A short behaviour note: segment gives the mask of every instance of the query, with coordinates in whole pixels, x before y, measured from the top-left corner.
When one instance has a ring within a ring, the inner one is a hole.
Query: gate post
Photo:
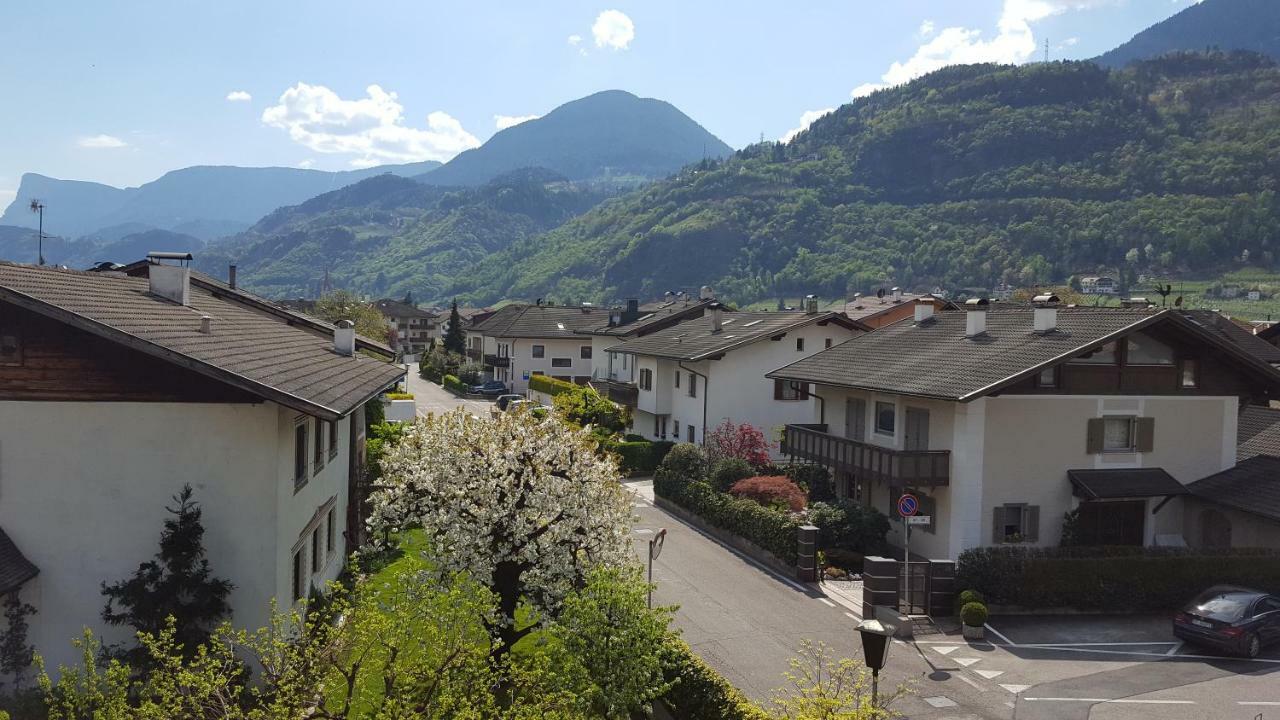
[[[927,600],[927,606],[928,614],[932,617],[949,617],[954,613],[955,581],[955,562],[948,560],[930,560],[928,569],[929,573],[929,594]]]
[[[882,606],[897,611],[899,603],[899,564],[897,560],[875,556],[864,557],[863,572],[863,596],[862,615],[866,618],[876,617],[874,606]]]
[[[797,575],[799,580],[803,582],[818,582],[817,556],[817,542],[819,529],[812,525],[803,525],[797,529]]]

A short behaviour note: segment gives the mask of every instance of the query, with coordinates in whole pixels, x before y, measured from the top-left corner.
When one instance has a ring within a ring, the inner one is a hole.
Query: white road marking
[[[989,680],[993,679],[1004,673],[1005,671],[977,669],[974,672]]]
[[[1246,706],[1280,706],[1280,701],[1238,701],[1236,704]]]
[[[1195,654],[1175,655],[1170,655],[1166,652],[1146,652],[1134,650],[1113,650],[1047,645],[1015,645],[1014,647],[1025,649],[1035,649],[1062,652],[1075,652],[1080,653],[1141,656],[1168,659],[1172,658],[1183,659],[1226,660],[1237,662],[1248,662],[1274,664],[1280,664],[1280,659],[1254,658],[1233,657]]]
[[[1152,642],[1138,642],[1084,643],[1044,643],[1022,644],[1018,647],[1098,647],[1121,646],[1149,646],[1180,645],[1181,643],[1158,641]]]
[[[1012,684],[1000,684],[1000,687],[1016,695],[1026,690],[1032,686],[1027,685]]]
[[[653,534],[653,530],[649,528],[640,528],[633,531],[636,534],[642,535],[646,535]]]
[[[989,624],[985,624],[984,627],[989,631],[998,637],[1007,644],[1011,646],[1017,646],[1017,644],[1008,639],[1008,638],[999,632]]]
[[[958,706],[956,702],[944,696],[922,698],[926,703],[935,708],[953,707]]]
[[[822,603],[834,608],[836,604],[825,598],[816,598]]]
[[[979,662],[982,658],[953,658],[954,661],[964,667],[967,667],[975,663]]]
[[[949,646],[940,646],[932,648],[934,651],[944,655],[946,655],[960,648],[958,646],[953,645]]]
[[[981,691],[985,691],[985,688],[984,688],[976,682],[963,675],[958,674],[954,676],[972,687],[977,690]]]
[[[845,612],[844,614],[848,617],[855,620],[860,621],[862,619],[850,612]]]
[[[1163,705],[1195,705],[1196,701],[1186,700],[1161,700],[1127,699],[1089,698],[1055,697],[1038,698],[1032,697],[1025,697],[1022,699],[1031,702],[1083,702],[1117,704],[1140,704]]]
[[[1171,656],[1175,654],[1183,647],[1184,643],[1179,641],[1164,654]]]

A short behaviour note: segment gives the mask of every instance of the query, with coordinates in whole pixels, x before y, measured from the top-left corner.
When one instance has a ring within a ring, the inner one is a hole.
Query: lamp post
[[[896,631],[896,627],[874,619],[868,619],[861,622],[858,627],[862,642],[865,663],[872,671],[873,682],[872,687],[872,704],[873,708],[878,706],[878,678],[879,672],[886,664],[890,640]]]
[[[667,530],[664,528],[659,530],[655,537],[649,540],[648,567],[648,606],[652,609],[652,578],[653,562],[660,554],[664,545]]]
[[[42,266],[45,264],[42,247],[43,243],[43,212],[45,205],[39,200],[33,199],[30,204],[30,209],[38,214],[38,264]]]

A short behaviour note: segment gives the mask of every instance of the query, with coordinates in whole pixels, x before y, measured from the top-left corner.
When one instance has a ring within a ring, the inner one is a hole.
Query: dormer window
[[[1070,362],[1076,364],[1111,365],[1116,365],[1118,360],[1117,347],[1117,343],[1112,341],[1088,353],[1073,358]]]
[[[19,366],[23,364],[23,358],[21,337],[16,327],[0,328],[0,365],[13,366]]]

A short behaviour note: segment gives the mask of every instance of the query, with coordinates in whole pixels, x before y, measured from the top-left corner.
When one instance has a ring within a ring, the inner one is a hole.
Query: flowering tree
[[[496,595],[498,611],[489,623],[496,640],[492,655],[495,661],[503,658],[510,648],[546,619],[555,617],[565,596],[583,584],[592,569],[634,562],[629,531],[631,501],[619,484],[616,460],[598,455],[589,432],[569,427],[554,417],[539,419],[522,412],[503,414],[494,419],[481,419],[460,410],[419,420],[387,454],[382,463],[384,488],[371,497],[370,531],[375,538],[410,527],[422,527],[430,539],[424,552],[429,565],[442,573],[466,572]],[[532,621],[517,625],[515,612],[523,604],[534,611]]]
[[[723,459],[736,458],[741,459],[758,468],[770,464],[769,444],[762,432],[748,423],[734,424],[731,419],[726,419],[708,434],[706,448],[708,459],[713,463]]]

